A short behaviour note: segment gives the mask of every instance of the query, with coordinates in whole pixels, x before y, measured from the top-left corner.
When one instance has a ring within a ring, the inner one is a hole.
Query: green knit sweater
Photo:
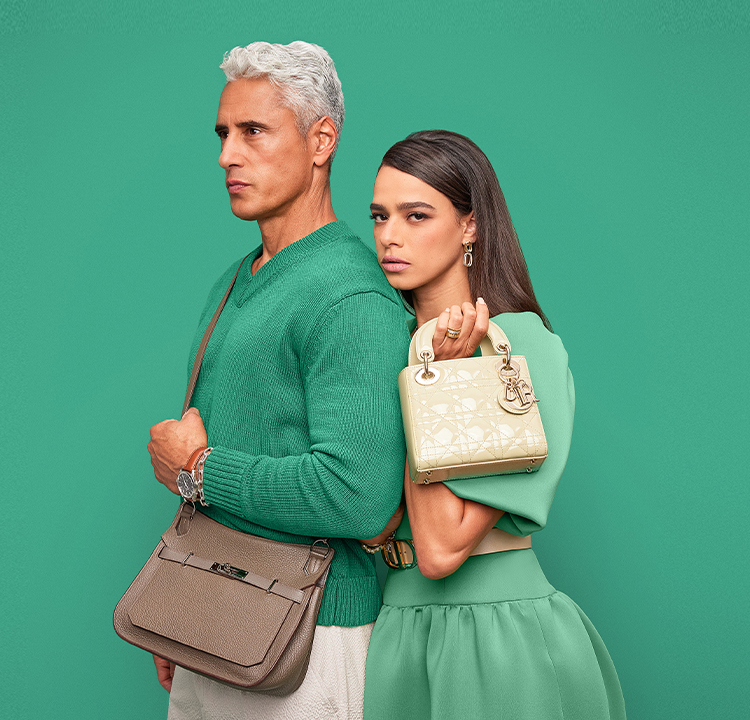
[[[204,467],[205,513],[227,526],[277,540],[303,543],[326,536],[335,550],[318,621],[322,625],[356,626],[375,621],[382,600],[371,556],[366,555],[354,538],[369,538],[381,532],[401,498],[405,449],[396,378],[407,358],[409,339],[401,303],[371,254],[343,222],[330,223],[283,249],[252,275],[251,260],[260,254],[260,247],[245,261],[208,345],[191,404],[200,409],[212,451]],[[238,261],[217,281],[208,298],[191,351],[191,358],[238,265]]]

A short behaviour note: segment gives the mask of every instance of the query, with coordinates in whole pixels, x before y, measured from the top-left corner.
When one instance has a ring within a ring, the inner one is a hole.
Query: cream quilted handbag
[[[437,318],[420,327],[411,340],[408,365],[399,375],[399,386],[410,473],[413,483],[424,484],[466,477],[475,477],[505,473],[533,472],[541,466],[547,455],[547,444],[526,361],[523,356],[511,356],[510,343],[501,329],[491,320],[487,334],[480,346],[483,356],[433,362],[432,340]]]

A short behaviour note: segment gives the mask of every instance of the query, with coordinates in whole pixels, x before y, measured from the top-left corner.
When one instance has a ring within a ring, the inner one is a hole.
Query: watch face
[[[193,497],[195,486],[195,482],[193,476],[189,473],[183,470],[181,470],[177,478],[176,483],[182,497],[186,499],[190,499]]]

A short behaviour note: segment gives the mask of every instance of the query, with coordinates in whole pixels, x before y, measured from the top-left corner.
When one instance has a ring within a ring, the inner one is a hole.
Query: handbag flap
[[[248,584],[200,569],[163,560],[151,580],[143,589],[128,613],[133,625],[244,666],[250,666],[262,662],[286,618],[292,611],[301,618],[311,591],[306,592],[303,603],[297,603]],[[174,598],[182,612],[176,615],[175,609],[165,602],[165,598]]]
[[[165,552],[153,559],[156,567],[149,581],[140,591],[128,610],[129,619],[135,626],[243,666],[251,666],[262,662],[283,625],[296,627],[302,618],[314,589],[328,570],[333,556],[333,549],[318,546],[315,561],[311,562],[311,545],[278,542],[231,529],[197,511],[191,518],[189,512],[182,520],[180,511],[161,539],[166,549],[183,557],[221,564],[248,571],[248,578],[268,579],[268,585],[262,587],[202,568],[164,558]],[[274,580],[285,588],[281,595],[266,589]],[[181,613],[175,613],[175,604],[180,607]]]

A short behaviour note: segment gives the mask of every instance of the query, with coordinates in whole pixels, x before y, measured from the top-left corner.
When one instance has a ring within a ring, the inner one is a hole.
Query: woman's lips
[[[399,258],[391,256],[386,256],[381,260],[381,264],[384,269],[389,272],[399,272],[409,267],[409,263]]]

